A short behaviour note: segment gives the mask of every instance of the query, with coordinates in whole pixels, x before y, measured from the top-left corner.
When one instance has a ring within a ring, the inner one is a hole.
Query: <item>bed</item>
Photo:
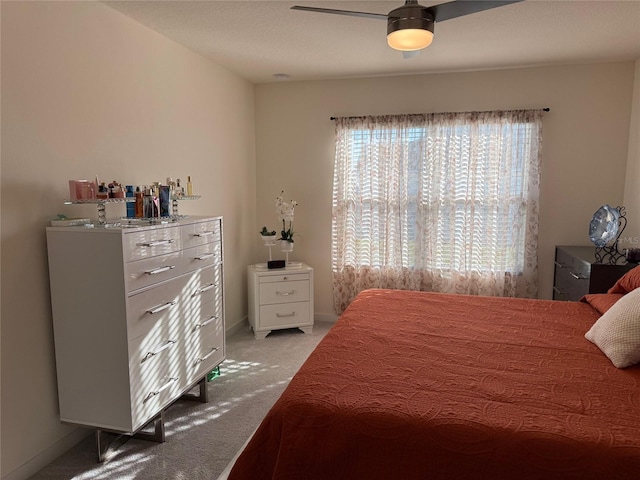
[[[360,294],[338,320],[291,381],[238,458],[228,480],[285,479],[289,480],[462,479],[640,479],[640,367],[617,368],[600,345],[584,336],[621,304],[640,305],[640,292],[614,288],[608,294],[590,295],[580,302],[511,299],[388,290],[368,290]]]

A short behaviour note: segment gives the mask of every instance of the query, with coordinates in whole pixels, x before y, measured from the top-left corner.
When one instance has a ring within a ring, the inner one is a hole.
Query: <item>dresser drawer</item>
[[[196,312],[190,315],[185,329],[188,339],[199,337],[207,336],[213,333],[224,333],[223,314],[223,298],[221,292],[210,302],[204,303],[200,305]]]
[[[150,229],[137,232],[125,233],[123,241],[124,252],[123,253],[125,262],[133,261],[170,253],[181,250],[181,241],[180,228],[176,226],[157,229]]]
[[[179,267],[182,262],[182,255],[180,251],[127,263],[125,264],[126,284],[126,289],[128,293],[172,278],[181,273]]]
[[[218,265],[201,269],[186,276],[189,278],[187,285],[182,292],[182,301],[183,305],[181,307],[182,313],[191,316],[195,315],[200,312],[205,304],[212,302],[221,295],[222,289],[222,282],[221,267]]]
[[[188,347],[185,355],[187,376],[182,383],[183,388],[188,387],[201,378],[223,361],[224,357],[224,332],[215,332],[215,333],[202,337],[193,338],[193,340]]]
[[[303,281],[291,281],[276,283],[260,283],[259,290],[260,304],[264,305],[294,302],[308,301],[310,293],[309,280]]]
[[[187,288],[188,276],[182,276],[139,293],[133,295],[128,298],[127,319],[129,341],[147,333],[155,326],[171,318],[177,318],[184,313],[181,303],[184,303],[184,292]]]
[[[208,243],[219,242],[221,241],[221,235],[220,222],[216,220],[215,221],[201,222],[183,226],[181,232],[183,244],[183,248],[189,248]]]
[[[218,240],[217,242],[209,243],[187,249],[182,252],[182,271],[186,273],[187,272],[192,271],[212,265],[216,265],[222,263],[222,245]]]
[[[132,385],[131,400],[131,409],[133,426],[132,431],[136,431],[145,425],[163,409],[167,406],[180,395],[182,391],[181,387],[183,380],[180,376],[174,375],[168,372],[169,364],[163,366],[163,370],[158,372],[158,376],[154,378],[149,378]]]
[[[260,306],[259,330],[278,328],[286,328],[290,326],[296,326],[311,325],[312,321],[310,317],[310,307],[308,302],[297,302],[291,303]]]
[[[178,365],[181,354],[180,350],[184,347],[184,337],[175,322],[166,321],[156,325],[146,334],[138,337],[129,343],[129,368],[131,385],[144,384],[159,378],[169,373],[178,375],[179,371],[171,372],[168,366],[173,365]]]
[[[553,300],[563,300],[578,301],[583,295],[594,293],[604,293],[627,271],[634,266],[629,264],[604,264],[596,262],[595,253],[595,247],[579,246],[556,246],[553,294]]]

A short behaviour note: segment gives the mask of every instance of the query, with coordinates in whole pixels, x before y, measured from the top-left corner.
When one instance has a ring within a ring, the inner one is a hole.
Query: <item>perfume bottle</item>
[[[193,194],[193,187],[190,176],[188,176],[187,179],[187,196],[192,196]]]

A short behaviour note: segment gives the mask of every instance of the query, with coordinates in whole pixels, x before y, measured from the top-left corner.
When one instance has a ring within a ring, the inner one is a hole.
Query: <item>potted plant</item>
[[[265,245],[274,245],[276,240],[277,235],[275,230],[268,230],[266,226],[263,226],[261,231],[259,233],[261,237],[262,240],[264,241]]]
[[[286,228],[285,221],[283,218],[283,227],[281,231],[280,238],[278,239],[281,243],[281,250],[284,252],[289,252],[293,251],[293,245],[294,241],[293,239],[294,233],[291,220],[289,223],[289,228]]]
[[[276,212],[278,216],[282,221],[282,228],[280,237],[281,249],[284,252],[289,252],[293,251],[293,247],[294,239],[293,241],[294,232],[293,228],[294,210],[297,205],[297,201],[293,200],[286,202],[283,199],[284,190],[276,199]],[[289,226],[287,229],[286,222],[289,221]]]

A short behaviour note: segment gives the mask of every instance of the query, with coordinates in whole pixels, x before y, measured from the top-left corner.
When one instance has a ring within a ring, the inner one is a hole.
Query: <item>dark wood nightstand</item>
[[[615,265],[595,263],[595,247],[585,246],[557,246],[555,254],[555,267],[553,293],[553,300],[560,300],[577,301],[584,295],[591,293],[606,293],[622,275],[636,266],[635,262]]]

